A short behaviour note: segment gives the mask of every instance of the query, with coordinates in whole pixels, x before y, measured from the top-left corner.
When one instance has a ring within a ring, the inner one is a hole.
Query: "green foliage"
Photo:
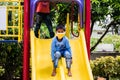
[[[65,24],[66,23],[66,19],[67,13],[70,13],[70,16],[72,12],[72,8],[71,3],[59,3],[58,5],[57,3],[58,11],[56,15],[57,15],[57,23],[61,23]],[[78,14],[78,5],[76,3],[74,6],[73,17],[75,22],[76,22],[78,17],[77,18]],[[71,20],[71,17],[70,18]]]
[[[109,14],[110,15],[111,15],[113,19],[117,21],[118,20],[120,19],[120,14],[117,13],[120,12],[120,0],[91,0],[92,6],[92,20],[99,21],[102,19],[105,19],[105,16]]]
[[[102,41],[102,43],[106,43],[111,44],[112,43],[114,45],[115,49],[115,51],[119,51],[120,53],[120,36],[118,35],[107,35]]]
[[[91,47],[96,44],[96,43],[98,39],[96,38],[91,38],[90,43],[90,47]]]
[[[117,31],[118,30],[118,26],[120,23],[120,13],[119,15],[120,9],[120,0],[91,0],[92,6],[92,16],[91,14],[92,17],[91,18],[92,22],[94,22],[98,21],[103,22],[106,20],[106,16],[109,15],[110,15],[111,19],[114,21],[114,24],[112,24],[114,29]],[[108,26],[104,26],[103,23],[102,24],[101,26],[105,28],[109,27]],[[93,23],[91,23],[93,24],[95,23]]]
[[[118,76],[120,76],[120,56],[117,56],[115,59],[115,68],[114,66],[116,74]]]
[[[115,51],[119,51],[120,53],[120,36],[118,35],[108,35],[104,37],[102,41],[102,43],[109,44],[113,44],[115,48],[114,47]],[[98,39],[96,38],[91,38],[90,43],[91,41],[90,45],[91,47],[96,44],[96,43]]]
[[[0,75],[0,78],[6,80],[13,80],[13,77],[21,77],[22,71],[22,50],[23,52],[22,47],[23,49],[22,44],[14,43],[8,43],[10,44],[6,43],[0,43],[0,66],[2,66],[2,68],[0,70],[2,69],[2,71]],[[10,77],[9,78],[9,79],[6,78]]]
[[[92,2],[92,13],[91,17],[92,15],[92,20],[97,21],[101,21],[99,20],[106,18],[103,16],[107,15],[108,11],[109,11],[108,8],[108,3],[106,3],[101,0],[94,0],[90,1]],[[104,11],[104,12],[103,13],[103,11]]]
[[[50,37],[48,29],[45,23],[42,23],[41,27],[40,28],[40,38],[42,39],[43,38],[44,39],[48,37],[49,38]],[[53,25],[52,25],[54,33],[56,28],[55,27],[57,26]]]
[[[2,76],[5,72],[5,71],[1,65],[0,67],[0,76]]]
[[[71,13],[69,14],[71,15],[72,12],[71,9],[72,11],[72,8],[71,3],[56,3],[56,5],[57,9],[54,8],[56,7],[51,4],[51,13],[50,13],[52,21],[55,23],[53,24],[60,24],[58,23],[66,24],[66,21],[67,13]],[[75,22],[76,22],[78,17],[77,18],[78,14],[78,6],[75,2],[73,14],[74,18],[73,16]],[[70,15],[70,17],[71,19],[71,16]]]
[[[117,56],[116,58],[109,56],[105,57],[97,58],[96,60],[90,61],[90,63],[92,70],[94,76],[98,76],[107,77],[111,78],[109,77],[119,77],[120,75],[120,56]]]

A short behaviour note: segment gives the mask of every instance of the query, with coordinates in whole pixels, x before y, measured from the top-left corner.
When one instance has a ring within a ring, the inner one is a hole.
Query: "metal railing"
[[[11,41],[13,42],[14,41],[18,41],[18,42],[22,41],[22,37],[23,29],[22,30],[23,22],[23,5],[22,7],[21,2],[23,2],[23,0],[0,0],[0,4],[1,8],[3,5],[6,9],[6,13],[5,11],[6,15],[6,23],[5,21],[6,25],[6,29],[4,30],[0,30],[0,42],[6,42],[9,41],[7,42]],[[1,25],[0,27],[2,27]]]

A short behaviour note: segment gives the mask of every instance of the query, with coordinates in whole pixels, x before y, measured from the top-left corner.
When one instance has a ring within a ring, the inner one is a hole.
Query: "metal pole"
[[[89,60],[90,58],[90,21],[91,15],[90,4],[90,0],[86,0],[85,3],[85,13],[86,11],[85,16],[85,34],[87,47],[88,55]]]
[[[29,80],[29,60],[30,46],[30,21],[29,23],[30,17],[29,18],[30,14],[29,16],[30,12],[30,0],[24,0],[24,47],[23,60],[23,80]]]

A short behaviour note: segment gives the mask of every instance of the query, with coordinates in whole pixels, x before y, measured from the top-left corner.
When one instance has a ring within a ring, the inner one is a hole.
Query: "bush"
[[[1,65],[0,67],[0,76],[2,76],[5,72],[5,71]]]
[[[120,76],[120,56],[117,56],[115,59],[115,68],[114,66],[116,74],[118,76]]]
[[[13,78],[17,77],[21,77],[22,73],[22,47],[23,49],[22,44],[16,43],[8,43],[10,44],[6,43],[0,43],[0,67],[1,65],[0,70],[0,80],[13,80]]]
[[[97,58],[96,60],[90,61],[91,66],[92,70],[94,76],[100,76],[110,79],[112,77],[119,77],[120,75],[120,56],[118,56],[115,58],[111,56],[109,56],[105,57]]]

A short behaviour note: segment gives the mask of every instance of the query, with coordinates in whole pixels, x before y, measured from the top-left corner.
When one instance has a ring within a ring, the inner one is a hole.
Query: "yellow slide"
[[[85,39],[83,30],[81,30],[80,33],[80,37],[75,39],[71,39],[69,40],[70,42],[71,47],[73,56],[73,63],[71,69],[72,73],[72,77],[68,77],[67,74],[67,70],[65,65],[65,61],[63,57],[59,62],[59,67],[57,69],[57,73],[55,77],[52,77],[51,75],[53,67],[53,66],[50,53],[51,51],[50,52],[51,42],[53,40],[49,39],[41,39],[35,38],[33,31],[31,31],[31,53],[32,61],[31,59],[32,63],[32,80],[93,80],[93,78],[89,62],[88,58],[87,53],[85,42]]]

